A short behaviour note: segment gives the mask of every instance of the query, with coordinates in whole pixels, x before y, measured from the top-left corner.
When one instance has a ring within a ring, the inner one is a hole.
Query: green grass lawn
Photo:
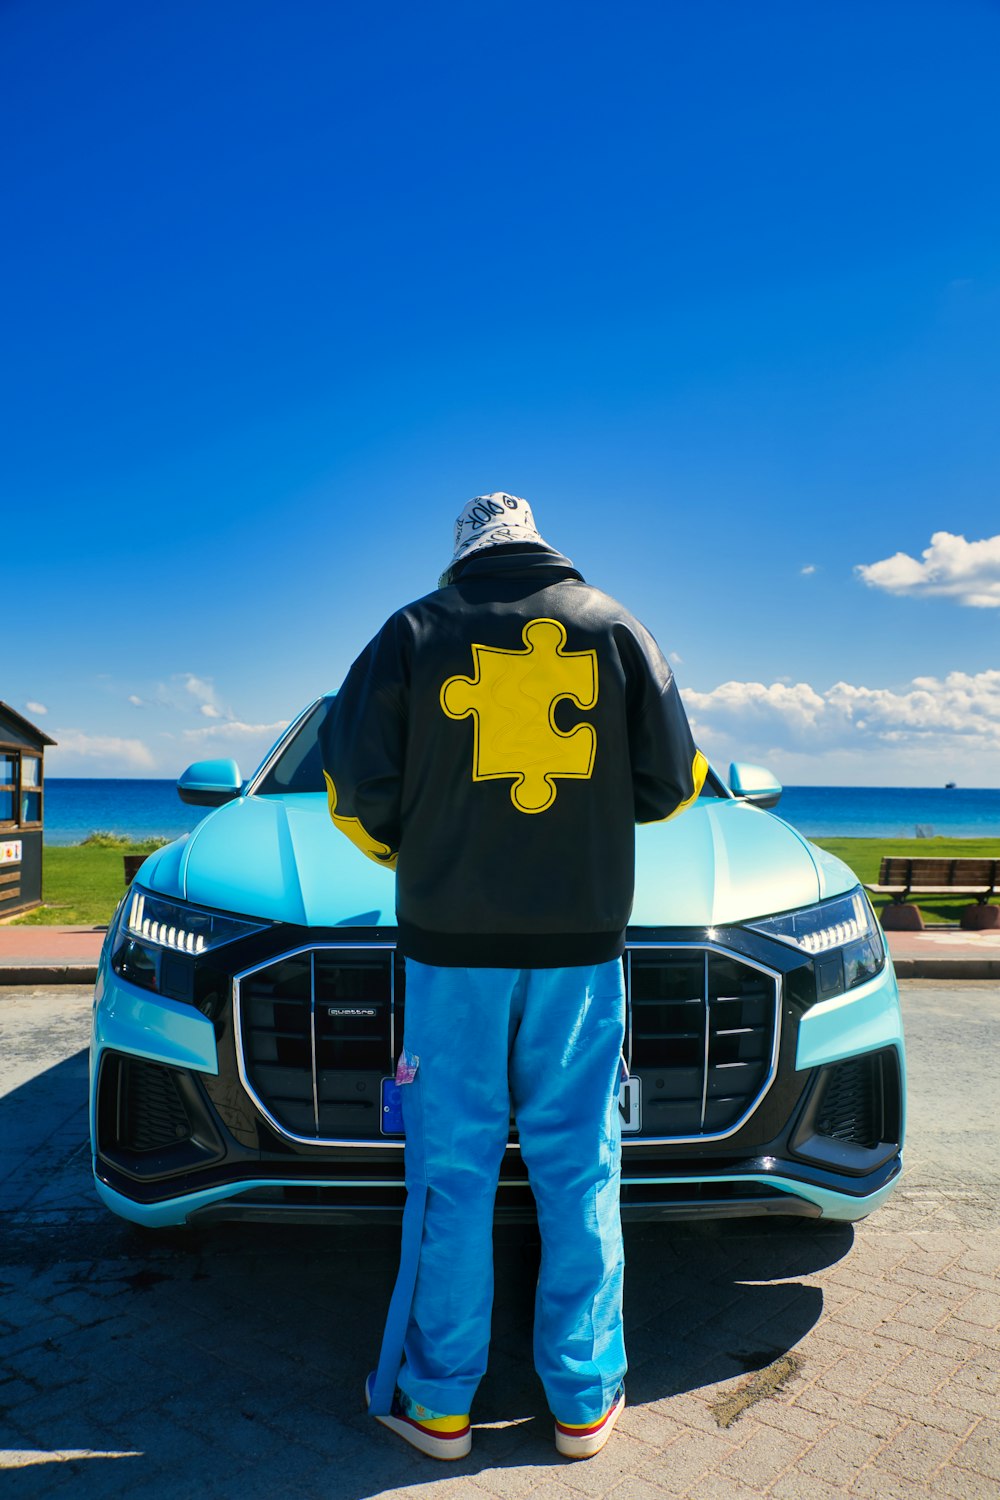
[[[136,843],[97,834],[78,846],[45,846],[43,876],[43,905],[16,920],[31,925],[107,924],[125,888],[122,856],[126,853],[148,853],[164,841],[152,840]],[[1000,857],[1000,841],[987,839],[874,839],[842,838],[815,841],[846,862],[863,882],[876,881],[882,855],[969,856]],[[957,922],[967,899],[950,900],[927,898],[918,902],[926,922]],[[879,911],[888,898],[877,897],[874,904]]]
[[[123,855],[149,853],[166,840],[128,841],[97,833],[77,846],[45,846],[43,850],[43,905],[19,917],[14,925],[99,925],[108,923],[125,889]]]

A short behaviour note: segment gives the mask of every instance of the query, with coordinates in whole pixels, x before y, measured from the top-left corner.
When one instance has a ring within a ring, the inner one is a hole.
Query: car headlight
[[[111,964],[115,972],[136,985],[187,1001],[195,996],[194,961],[231,942],[264,929],[269,924],[256,922],[154,895],[135,885],[120,909],[112,938]]]
[[[262,929],[264,925],[183,903],[166,900],[134,886],[120,928],[125,934],[157,946],[197,956],[243,936]]]
[[[885,965],[886,953],[880,927],[865,892],[859,885],[853,891],[815,905],[746,924],[751,929],[790,945],[813,957],[817,980],[817,998],[825,999],[855,987],[880,972]]]

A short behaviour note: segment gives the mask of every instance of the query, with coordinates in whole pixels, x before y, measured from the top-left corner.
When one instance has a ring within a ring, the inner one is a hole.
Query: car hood
[[[185,838],[158,850],[143,866],[138,878],[147,889],[202,905],[266,919],[316,927],[395,926],[393,876],[362,856],[331,824],[324,794],[303,794],[280,797],[243,796],[213,811]],[[843,863],[810,844],[780,819],[738,800],[704,800],[678,818],[637,828],[636,888],[632,926],[723,926],[808,904],[856,886],[857,878]]]
[[[742,800],[703,800],[676,819],[636,828],[636,887],[631,926],[722,926],[797,908],[856,887],[859,879],[844,863],[809,842],[783,820]]]
[[[325,793],[282,796],[244,796],[221,806],[200,822],[188,838],[164,848],[142,867],[138,879],[149,889],[198,904],[271,920],[310,926],[362,926],[395,925],[393,875],[361,855],[331,824]]]

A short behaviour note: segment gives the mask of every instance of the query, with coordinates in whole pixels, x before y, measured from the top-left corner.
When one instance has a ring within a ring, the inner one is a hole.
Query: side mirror
[[[233,759],[202,760],[192,764],[183,772],[177,783],[178,795],[183,802],[196,806],[218,806],[238,797],[241,793],[243,783],[238,765]]]
[[[773,808],[778,802],[782,793],[782,786],[770,771],[765,768],[745,763],[733,762],[729,769],[729,785],[735,796],[748,801],[760,808]]]

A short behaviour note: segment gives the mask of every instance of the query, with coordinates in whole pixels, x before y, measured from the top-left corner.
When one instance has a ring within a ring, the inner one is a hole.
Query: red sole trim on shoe
[[[585,1458],[592,1457],[602,1450],[613,1432],[618,1417],[625,1406],[625,1398],[623,1394],[600,1421],[587,1428],[570,1428],[556,1420],[555,1425],[556,1446],[561,1455],[568,1458]]]
[[[452,1461],[462,1459],[468,1455],[472,1446],[471,1424],[462,1434],[442,1434],[431,1431],[407,1418],[380,1415],[376,1420],[393,1432],[412,1448],[430,1458],[443,1461]]]

